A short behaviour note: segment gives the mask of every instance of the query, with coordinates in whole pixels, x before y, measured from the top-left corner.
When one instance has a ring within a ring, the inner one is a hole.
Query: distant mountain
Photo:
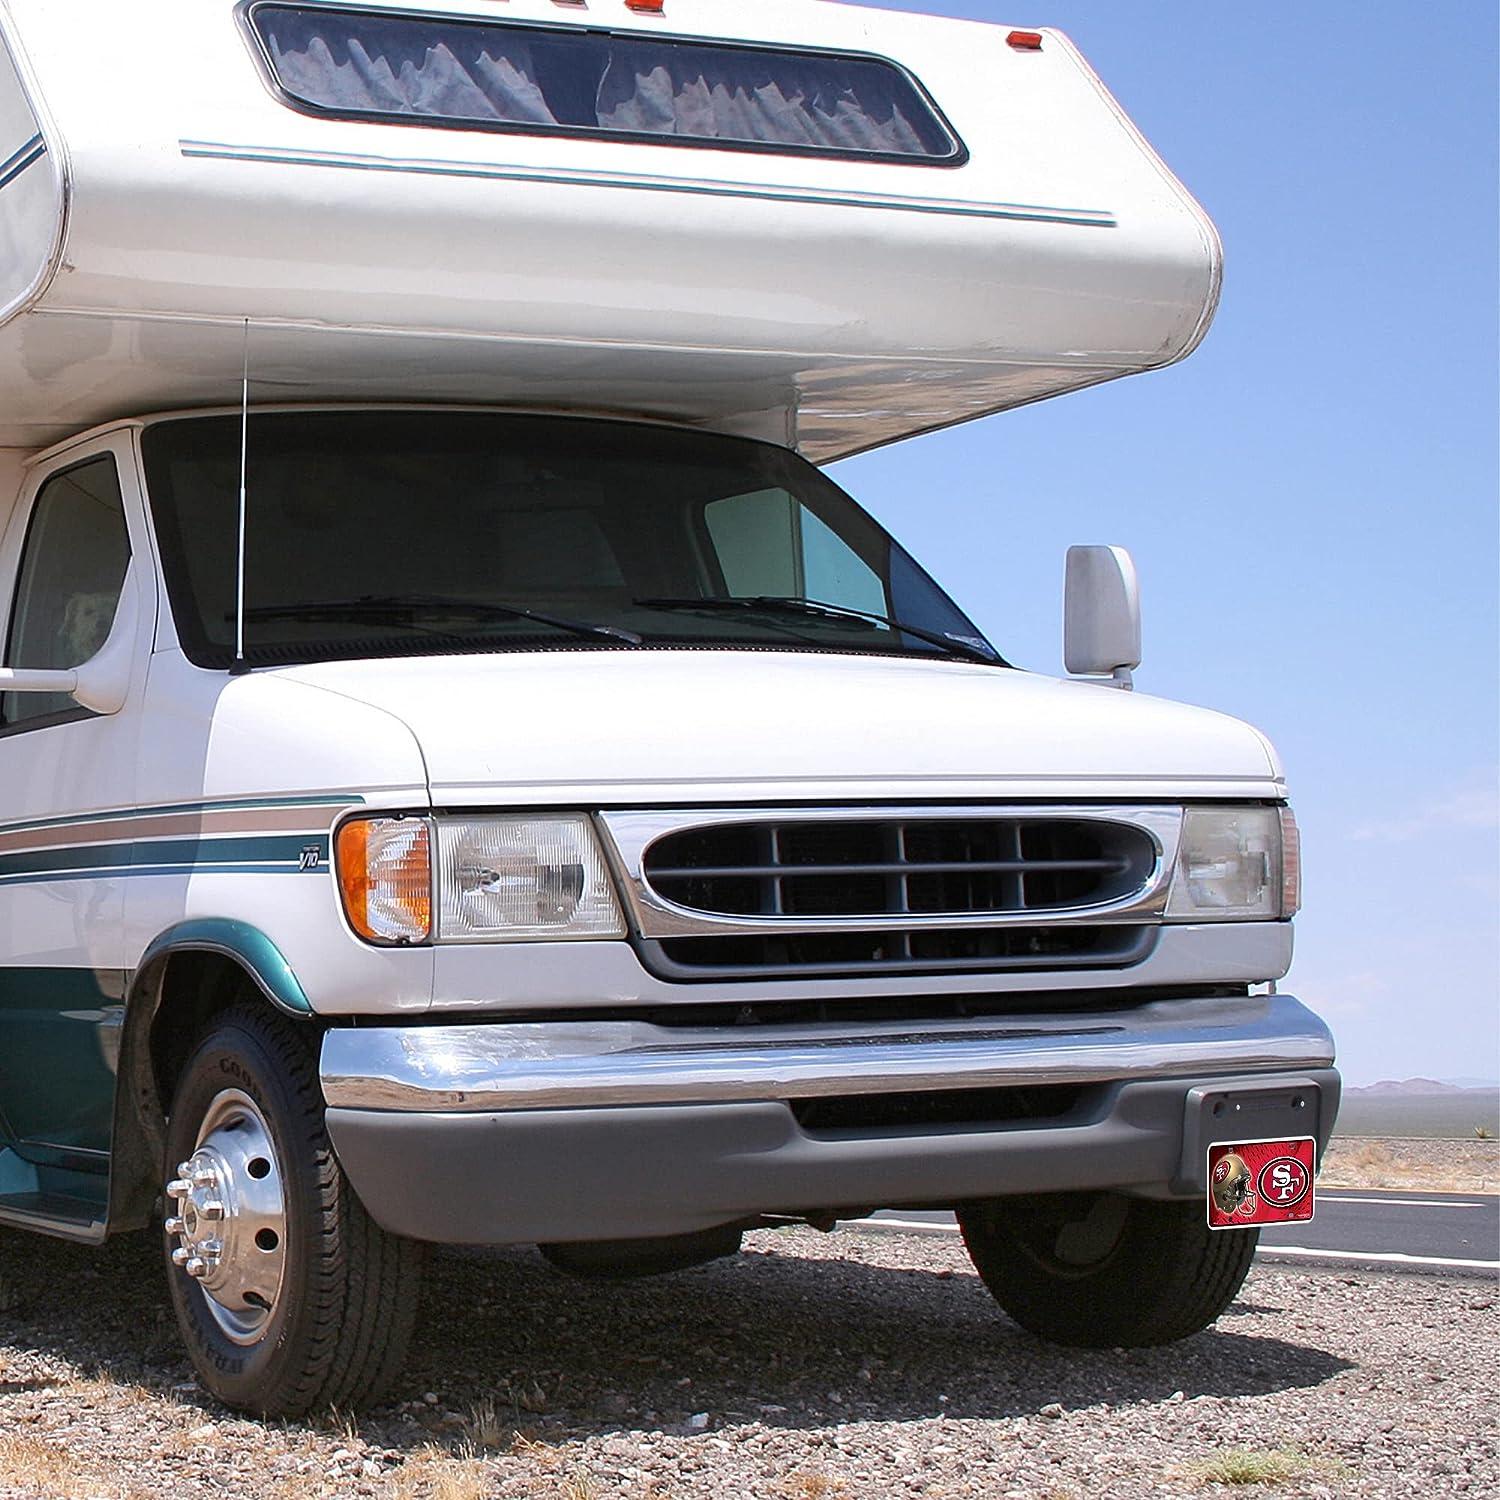
[[[1368,1086],[1345,1088],[1335,1130],[1343,1137],[1393,1137],[1488,1141],[1490,1150],[1500,1143],[1500,1089],[1489,1087],[1464,1087],[1451,1080],[1417,1079],[1385,1080]]]
[[[1466,1093],[1493,1092],[1493,1085],[1487,1085],[1482,1080],[1466,1081],[1442,1081],[1425,1078],[1413,1078],[1404,1080],[1382,1080],[1371,1085],[1349,1088],[1344,1092],[1369,1097],[1425,1097],[1459,1095]]]
[[[1493,1092],[1500,1089],[1500,1079],[1467,1076],[1442,1079],[1438,1081],[1464,1090],[1481,1089]]]

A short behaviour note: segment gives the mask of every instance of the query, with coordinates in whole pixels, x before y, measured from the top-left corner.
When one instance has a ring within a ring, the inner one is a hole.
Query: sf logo
[[[1310,1174],[1302,1162],[1293,1157],[1278,1157],[1262,1166],[1257,1177],[1257,1188],[1260,1195],[1267,1203],[1277,1207],[1286,1208],[1298,1203],[1307,1193],[1311,1184]]]

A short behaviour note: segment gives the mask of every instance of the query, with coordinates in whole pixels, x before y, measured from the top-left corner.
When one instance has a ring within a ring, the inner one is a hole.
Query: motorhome
[[[206,1389],[233,1406],[280,1415],[371,1401],[392,1384],[413,1324],[424,1244],[535,1245],[568,1275],[663,1272],[735,1252],[746,1229],[791,1222],[828,1226],[884,1208],[955,1210],[978,1272],[1012,1318],[1065,1345],[1161,1344],[1206,1327],[1234,1297],[1265,1219],[1306,1205],[1340,1092],[1328,1029],[1287,992],[1300,856],[1281,763],[1248,724],[1131,691],[1141,632],[1130,558],[1107,545],[1075,548],[1066,567],[1066,680],[1016,668],[913,557],[823,471],[832,459],[1181,360],[1209,329],[1222,269],[1216,230],[1062,34],[803,0],[0,0],[0,1225],[83,1241],[155,1233],[185,1342]]]

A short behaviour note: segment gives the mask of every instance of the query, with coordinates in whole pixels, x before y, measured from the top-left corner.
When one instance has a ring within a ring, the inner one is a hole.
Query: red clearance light
[[[654,13],[663,13],[665,0],[625,0],[627,8],[637,12]]]
[[[1007,37],[1008,45],[1017,50],[1041,50],[1043,41],[1042,33],[1032,31],[1012,30]]]

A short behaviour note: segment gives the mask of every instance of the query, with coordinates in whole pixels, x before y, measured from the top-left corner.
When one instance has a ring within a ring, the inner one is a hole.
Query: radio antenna
[[[249,342],[250,320],[246,317],[243,324],[241,428],[236,575],[236,606],[235,671],[245,671],[245,592],[247,513],[248,400],[249,388]]]

